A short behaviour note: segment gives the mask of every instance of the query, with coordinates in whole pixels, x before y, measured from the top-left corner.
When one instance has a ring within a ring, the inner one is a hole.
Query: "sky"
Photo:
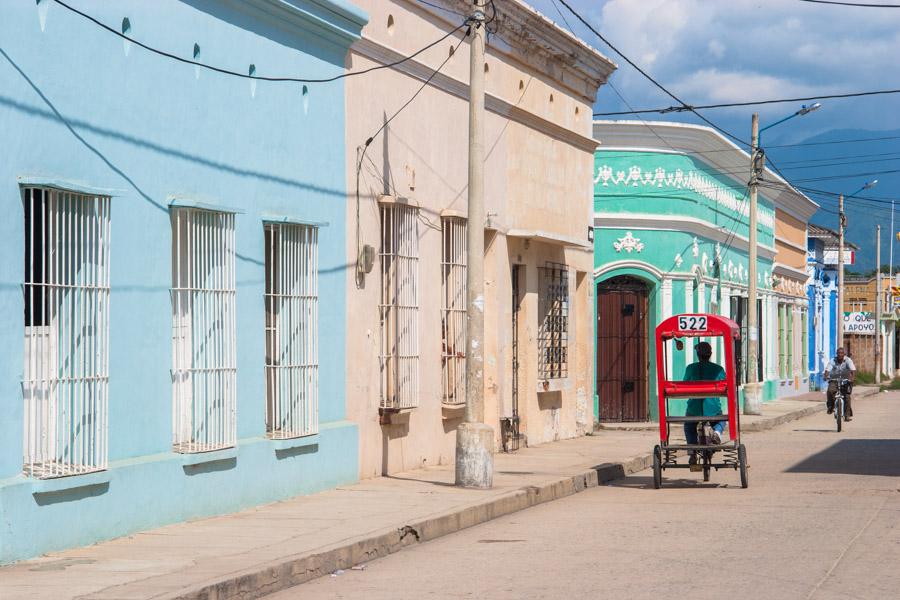
[[[788,0],[567,0],[578,12],[620,50],[676,95],[693,105],[900,88],[900,9],[847,7]],[[797,143],[813,139],[853,139],[900,131],[900,94],[856,99],[822,100],[822,109],[774,127],[764,134],[763,146]],[[620,66],[598,93],[595,113],[671,106],[675,102],[633,69],[567,11],[558,0],[527,0],[533,7],[616,62]],[[840,175],[900,169],[900,139],[868,144],[838,144],[816,148],[815,160],[833,157],[838,164],[845,157],[879,153],[868,162],[866,158],[852,158],[853,163],[827,170]],[[796,111],[802,102],[748,108],[727,108],[704,111],[705,116],[742,139],[749,140],[752,112],[759,111],[762,128]],[[851,193],[875,175],[816,181],[817,189]],[[900,199],[900,175],[881,175],[879,185],[866,193],[873,197]],[[641,115],[641,119],[699,122],[687,112],[662,115]],[[809,179],[824,176],[822,167],[808,172],[800,168],[788,174],[790,178]],[[814,197],[826,210],[837,202],[824,195]],[[826,224],[837,217],[824,211],[813,220]],[[786,160],[803,161],[803,152],[793,149]],[[899,0],[865,0],[871,3],[900,4]],[[865,213],[862,202],[847,209]],[[772,148],[768,154],[777,161],[780,153]],[[889,218],[890,211],[875,211]]]

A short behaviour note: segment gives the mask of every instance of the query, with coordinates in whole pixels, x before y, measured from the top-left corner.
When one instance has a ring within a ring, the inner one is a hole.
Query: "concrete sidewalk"
[[[438,467],[370,480],[315,495],[296,498],[239,513],[168,526],[84,548],[54,553],[0,569],[0,596],[3,600],[68,598],[116,600],[161,598],[248,599],[257,597],[398,551],[408,545],[426,541],[535,505],[561,498],[646,468],[657,437],[655,429],[642,431],[602,430],[591,436],[523,449],[514,454],[495,455],[495,487],[489,492],[454,488],[452,467]],[[766,404],[763,417],[743,418],[744,430],[763,430],[825,409],[819,393],[814,400],[788,400]]]

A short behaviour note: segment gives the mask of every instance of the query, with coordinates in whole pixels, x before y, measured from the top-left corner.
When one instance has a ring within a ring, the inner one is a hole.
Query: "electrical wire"
[[[318,83],[328,83],[354,76],[366,74],[381,69],[391,68],[413,59],[449,38],[468,25],[469,19],[464,22],[440,38],[411,54],[393,62],[368,68],[358,71],[344,72],[332,77],[325,78],[273,77],[238,72],[189,59],[152,47],[105,24],[94,17],[73,7],[61,0],[52,0],[59,5],[84,18],[105,30],[146,50],[156,54],[182,63],[204,68],[208,70],[223,74],[247,79],[274,82]]]
[[[900,8],[900,5],[892,4],[859,3],[833,0],[800,0],[800,1],[809,3],[844,6],[868,8]]]
[[[871,91],[834,94],[829,94],[805,97],[774,99],[755,101],[724,103],[690,106],[672,106],[661,108],[597,113],[593,113],[594,117],[613,116],[619,116],[635,114],[642,114],[679,112],[692,111],[696,109],[711,109],[765,105],[829,99],[841,99],[882,95],[900,94],[900,89],[888,89]]]
[[[471,21],[468,17],[464,23],[468,28],[464,36],[460,38],[454,49],[443,61],[424,81],[414,94],[387,119],[381,125],[372,135],[367,138],[362,147],[357,149],[358,155],[355,180],[356,216],[357,246],[357,258],[361,249],[360,208],[361,204],[360,191],[360,174],[367,150],[376,137],[380,135],[394,119],[406,109],[430,83],[450,60],[468,36],[472,34]],[[356,284],[359,289],[362,285],[362,279],[359,269],[357,269]],[[481,26],[477,22],[474,26]]]
[[[700,113],[697,109],[691,106],[666,88],[622,52],[589,23],[576,11],[571,6],[567,0],[557,0],[586,27],[612,50],[648,80],[667,95],[677,102],[686,110],[691,112],[705,123],[722,134],[732,139],[745,146],[749,147],[750,143],[736,136],[713,122]]]

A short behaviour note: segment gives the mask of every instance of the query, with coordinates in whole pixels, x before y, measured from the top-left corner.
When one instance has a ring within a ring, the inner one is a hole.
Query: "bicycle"
[[[828,381],[837,381],[837,388],[835,393],[833,411],[836,422],[836,426],[837,432],[841,432],[844,414],[844,397],[850,382],[847,378],[833,378]]]

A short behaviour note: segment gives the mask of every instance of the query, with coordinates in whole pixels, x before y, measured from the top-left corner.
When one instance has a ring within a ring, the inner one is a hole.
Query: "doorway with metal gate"
[[[597,287],[597,329],[596,359],[597,389],[599,397],[599,421],[604,422],[632,422],[649,420],[649,403],[648,390],[649,368],[648,336],[649,286],[643,280],[629,276],[618,276],[599,283]]]

